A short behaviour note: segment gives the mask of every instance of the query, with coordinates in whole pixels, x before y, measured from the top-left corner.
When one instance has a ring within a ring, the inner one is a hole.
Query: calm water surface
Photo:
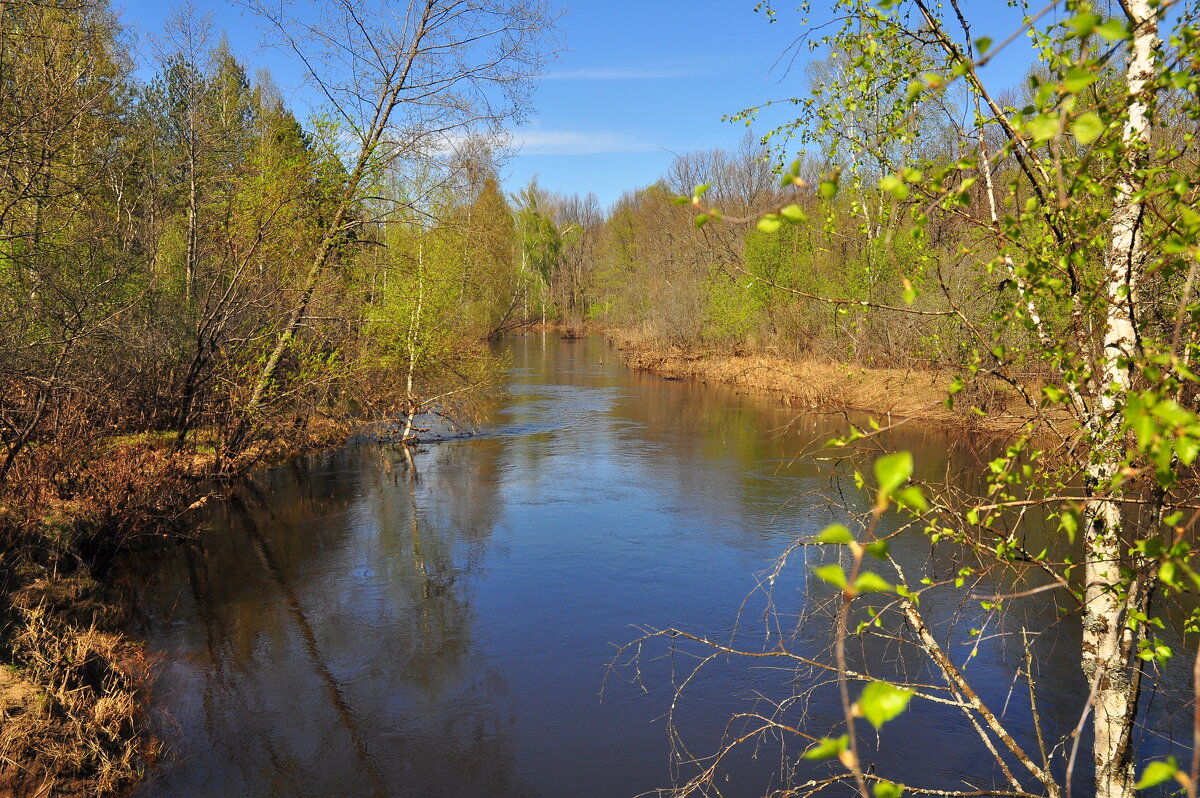
[[[417,453],[415,481],[395,447],[358,444],[263,473],[206,518],[199,539],[157,561],[139,596],[139,630],[165,661],[152,701],[174,752],[137,793],[155,798],[218,796],[630,796],[668,786],[682,771],[672,768],[665,717],[674,687],[695,661],[661,641],[648,647],[640,669],[607,670],[620,645],[636,638],[640,627],[679,627],[726,641],[762,646],[766,600],[754,587],[787,544],[828,524],[838,481],[831,460],[810,457],[844,423],[836,417],[797,414],[773,401],[629,372],[602,341],[528,337],[505,342],[512,356],[511,394],[473,438],[426,445]],[[1025,662],[1020,629],[1048,629],[1033,646],[1042,713],[1053,742],[1069,731],[1086,696],[1077,662],[1078,630],[1046,593],[1010,614],[971,658],[968,627],[980,621],[956,593],[922,604],[989,703],[1019,728],[1029,713],[1026,684],[1012,675]],[[888,726],[871,760],[888,776],[960,789],[998,775],[959,715],[916,701],[908,714]],[[693,754],[712,753],[729,715],[752,708],[756,694],[779,699],[812,677],[718,659],[689,684],[676,721]],[[802,551],[774,582],[773,605],[794,651],[818,655],[828,644],[829,623],[816,602],[829,591],[808,581]],[[962,436],[909,423],[891,441],[913,451],[925,477],[951,477],[980,455]],[[780,748],[772,740],[728,759],[719,783],[724,796],[753,796],[779,783]],[[1159,755],[1190,729],[1190,708],[1154,694],[1139,745]],[[851,654],[920,677],[922,663],[885,642],[868,642]],[[811,727],[827,731],[838,719],[834,691],[818,687],[808,710]],[[918,539],[893,551],[905,567],[929,566],[929,546]],[[827,765],[805,764],[801,779],[829,772]],[[795,615],[804,609],[818,613],[801,624]]]

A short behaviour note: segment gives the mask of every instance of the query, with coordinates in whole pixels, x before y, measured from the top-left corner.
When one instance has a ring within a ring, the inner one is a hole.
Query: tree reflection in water
[[[471,572],[475,569],[497,509],[486,446],[468,456],[448,446],[425,455],[435,463],[428,483],[410,471],[399,451],[364,446],[274,469],[239,490],[208,520],[204,534],[163,563],[144,602],[148,637],[169,649],[169,663],[155,690],[167,699],[156,702],[183,751],[141,789],[151,795],[426,795],[441,792],[511,796],[530,794],[515,773],[504,679],[472,652]],[[443,491],[448,478],[472,500],[432,501],[419,508],[422,493]]]

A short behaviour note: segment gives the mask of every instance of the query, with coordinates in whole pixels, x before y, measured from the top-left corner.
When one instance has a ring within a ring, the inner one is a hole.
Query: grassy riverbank
[[[20,503],[0,506],[0,624],[0,796],[95,796],[119,794],[133,784],[159,755],[161,746],[144,721],[143,699],[153,681],[154,665],[142,647],[123,634],[128,608],[106,578],[112,558],[122,550],[166,540],[182,530],[190,512],[209,499],[217,485],[250,469],[344,441],[349,427],[343,422],[320,416],[241,453],[236,460],[219,462],[215,448],[201,437],[179,449],[169,430],[102,440],[80,453],[80,466],[72,476],[72,490],[45,490]]]

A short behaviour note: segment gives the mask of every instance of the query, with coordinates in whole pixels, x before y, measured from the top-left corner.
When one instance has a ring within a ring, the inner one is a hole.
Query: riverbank
[[[154,665],[142,647],[123,634],[128,609],[104,576],[117,550],[164,541],[183,532],[189,513],[210,499],[221,485],[252,469],[340,443],[350,430],[345,422],[321,416],[244,450],[235,460],[219,461],[214,444],[200,437],[180,448],[169,431],[128,435],[97,442],[73,476],[70,489],[46,487],[0,505],[0,645],[0,796],[112,796],[126,791],[158,757],[161,746],[142,717],[143,698],[152,685]]]
[[[981,377],[957,395],[952,407],[946,403],[955,374],[941,369],[888,369],[841,363],[793,359],[770,353],[737,354],[653,343],[621,331],[606,330],[605,335],[631,369],[649,372],[670,379],[686,379],[729,386],[735,389],[774,395],[782,402],[799,409],[831,411],[861,411],[881,419],[917,419],[940,424],[1001,432],[1013,430],[1036,416],[1017,391],[996,378]],[[971,411],[973,407],[983,411],[986,415]]]

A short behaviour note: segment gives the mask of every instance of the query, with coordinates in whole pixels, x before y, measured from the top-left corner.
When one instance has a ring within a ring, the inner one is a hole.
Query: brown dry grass
[[[140,649],[117,634],[100,631],[95,622],[79,624],[78,612],[68,612],[58,605],[74,591],[62,589],[70,580],[57,580],[49,597],[43,593],[44,584],[25,589],[14,596],[8,647],[23,666],[20,673],[7,669],[8,688],[0,705],[0,794],[15,796],[88,796],[117,794],[139,778],[144,763],[152,759],[157,743],[140,729],[138,693],[147,682],[150,670]],[[76,599],[86,606],[87,584],[78,586]]]
[[[997,380],[978,380],[968,395],[960,395],[953,409],[945,404],[953,373],[926,369],[889,369],[831,362],[800,361],[766,353],[736,354],[691,350],[654,344],[610,332],[609,339],[621,350],[628,366],[670,378],[712,382],[750,391],[771,393],[795,407],[828,410],[858,410],[876,415],[1001,431],[1011,429],[1031,419],[1032,413],[1015,390]],[[985,417],[968,410],[973,406],[987,412]]]
[[[176,533],[190,512],[213,494],[199,489],[215,477],[229,478],[256,467],[344,441],[348,428],[344,423],[318,416],[263,438],[231,460],[220,461],[212,444],[202,436],[180,451],[169,431],[113,437],[80,454],[69,477],[43,474],[27,491],[9,490],[0,512],[0,674],[0,795],[21,798],[108,796],[125,793],[158,755],[158,742],[146,731],[139,699],[147,690],[154,670],[141,647],[120,632],[123,610],[106,595],[103,583],[94,578],[118,549]]]

